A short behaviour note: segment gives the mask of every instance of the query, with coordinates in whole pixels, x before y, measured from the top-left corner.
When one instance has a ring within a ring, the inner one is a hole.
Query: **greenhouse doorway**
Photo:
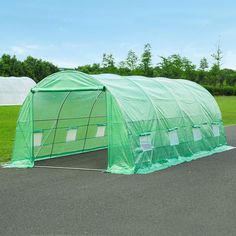
[[[33,107],[34,111],[33,116],[33,152],[35,160],[35,166],[38,167],[93,170],[106,170],[107,166],[108,153],[107,150],[108,143],[107,134],[107,122],[106,99],[106,95],[105,91],[97,90],[99,91],[87,90],[89,91],[45,92],[39,92],[34,94],[33,101]]]
[[[107,164],[108,158],[108,152],[107,148],[99,150],[98,150],[77,154],[66,156],[59,157],[55,159],[51,159],[39,160],[35,162],[35,167],[40,168],[64,169],[73,170],[95,171],[99,171],[103,172],[106,171]]]

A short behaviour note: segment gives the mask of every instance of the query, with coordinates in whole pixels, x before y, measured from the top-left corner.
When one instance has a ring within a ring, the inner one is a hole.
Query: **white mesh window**
[[[202,139],[202,136],[201,131],[199,127],[194,127],[193,129],[192,127],[193,137],[194,141],[198,141]]]
[[[178,145],[179,144],[179,140],[177,132],[177,130],[171,130],[173,131],[169,131],[169,136],[170,144],[171,146]]]
[[[215,124],[213,125],[212,126],[213,135],[216,137],[220,136],[220,134],[219,125]]]
[[[77,129],[69,129],[68,131],[67,129],[66,142],[71,142],[76,140],[77,133]]]
[[[98,126],[97,128],[96,137],[104,137],[105,135],[106,126]]]
[[[139,137],[140,144],[140,148],[141,147],[143,151],[151,150],[152,148],[151,139],[151,135],[149,134],[145,135],[143,135]]]
[[[34,146],[37,147],[41,146],[42,140],[42,133],[34,133]]]

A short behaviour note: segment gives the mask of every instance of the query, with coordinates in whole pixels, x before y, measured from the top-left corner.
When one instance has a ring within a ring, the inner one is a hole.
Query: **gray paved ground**
[[[201,235],[236,235],[236,149],[226,152],[204,158],[188,163],[183,164],[161,171],[146,175],[134,175],[130,176],[106,174],[98,172],[90,172],[74,170],[50,169],[39,168],[29,169],[0,169],[0,235],[178,235],[182,236]],[[230,144],[236,146],[236,126],[226,128]],[[55,159],[54,165],[61,165],[68,164],[67,160]],[[94,164],[94,167],[102,167],[105,161],[100,161],[100,165]],[[101,159],[104,154],[100,153]],[[45,161],[44,164],[51,164]]]

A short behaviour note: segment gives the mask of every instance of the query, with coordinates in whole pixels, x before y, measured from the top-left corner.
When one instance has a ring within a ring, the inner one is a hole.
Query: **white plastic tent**
[[[0,77],[0,106],[7,105],[21,105],[24,101],[31,88],[35,86],[36,83],[31,79],[27,77]]]

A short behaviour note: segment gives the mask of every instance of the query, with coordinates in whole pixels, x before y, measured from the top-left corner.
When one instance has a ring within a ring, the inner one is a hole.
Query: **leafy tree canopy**
[[[236,86],[236,71],[229,69],[222,69],[223,53],[220,45],[218,45],[215,52],[210,56],[213,58],[213,64],[210,66],[205,56],[201,59],[198,68],[188,58],[180,56],[179,54],[174,54],[167,57],[161,56],[159,64],[153,65],[152,48],[150,44],[145,44],[142,54],[139,56],[132,50],[128,51],[127,56],[124,60],[117,63],[112,53],[104,53],[102,59],[101,63],[96,63],[89,65],[78,66],[76,69],[87,74],[91,74],[112,73],[122,75],[138,75],[152,77],[166,77],[176,79],[185,79],[194,81],[203,85],[214,87]],[[49,62],[29,56],[23,61],[18,60],[15,56],[11,56],[4,53],[0,58],[0,76],[28,76],[38,82],[47,76],[60,70],[58,67]]]

